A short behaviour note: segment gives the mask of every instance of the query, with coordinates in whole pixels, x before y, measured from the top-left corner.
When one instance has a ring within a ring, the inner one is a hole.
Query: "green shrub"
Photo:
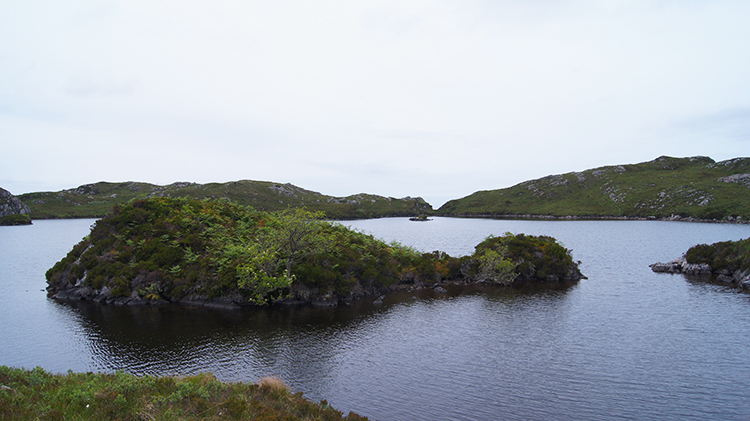
[[[32,225],[32,220],[28,215],[24,214],[14,214],[10,215],[0,217],[0,226],[6,226],[27,225]]]

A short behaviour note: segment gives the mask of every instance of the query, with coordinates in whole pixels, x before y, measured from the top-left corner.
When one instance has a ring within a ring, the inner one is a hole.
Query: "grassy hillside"
[[[235,420],[243,419],[262,420],[364,420],[368,419],[351,412],[346,416],[329,406],[326,401],[315,403],[304,398],[301,393],[293,393],[280,380],[273,378],[263,378],[258,384],[244,383],[222,383],[209,374],[184,377],[135,376],[119,372],[113,374],[73,373],[62,375],[51,374],[39,368],[28,370],[0,366],[0,418],[10,420]]]
[[[441,215],[492,216],[535,215],[595,217],[652,217],[661,218],[676,215],[701,219],[750,218],[750,158],[738,158],[720,162],[716,162],[707,157],[675,158],[663,156],[652,161],[638,164],[601,167],[580,172],[549,176],[539,179],[524,182],[509,188],[477,192],[461,199],[449,201],[436,212]]]
[[[394,216],[412,216],[433,210],[431,206],[421,198],[407,198],[398,199],[366,194],[360,194],[344,197],[334,197],[303,189],[294,185],[260,181],[243,180],[234,182],[201,184],[191,183],[176,183],[165,186],[133,182],[114,183],[104,182],[83,185],[76,188],[55,192],[38,192],[16,196],[31,209],[31,219],[101,217],[111,212],[113,205],[125,203],[132,199],[143,199],[153,197],[186,197],[198,199],[215,199],[224,198],[243,206],[251,206],[259,210],[269,211],[282,210],[287,208],[304,206],[313,211],[324,211],[329,218],[338,219],[349,219]]]

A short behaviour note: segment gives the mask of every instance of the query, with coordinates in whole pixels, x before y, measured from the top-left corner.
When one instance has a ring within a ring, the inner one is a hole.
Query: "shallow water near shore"
[[[342,224],[425,251],[441,250],[456,256],[470,253],[487,235],[508,232],[555,236],[570,250],[588,279],[561,288],[449,288],[448,294],[435,294],[430,290],[389,294],[381,306],[367,299],[333,309],[308,307],[229,311],[179,307],[112,307],[83,302],[57,302],[46,297],[44,273],[86,235],[93,220],[35,221],[33,226],[0,228],[0,364],[28,368],[39,366],[55,372],[120,370],[140,374],[191,374],[208,371],[227,381],[253,381],[265,375],[277,375],[313,401],[325,399],[336,408],[381,420],[504,420],[709,419],[741,420],[750,418],[750,360],[750,295],[732,288],[650,271],[648,264],[677,258],[692,245],[750,237],[750,226],[652,221],[522,221],[438,218],[428,222],[410,222],[406,217],[347,222]]]

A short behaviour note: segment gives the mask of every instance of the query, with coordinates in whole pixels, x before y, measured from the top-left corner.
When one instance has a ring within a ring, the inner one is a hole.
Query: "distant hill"
[[[663,156],[652,161],[630,165],[607,166],[583,171],[551,176],[524,182],[509,188],[476,192],[466,197],[447,202],[435,213],[447,216],[487,216],[504,217],[539,215],[562,217],[568,216],[583,217],[644,217],[667,218],[677,215],[681,217],[712,220],[743,218],[750,221],[750,158],[738,158],[717,162],[707,157],[676,158]]]
[[[338,219],[349,219],[394,216],[412,216],[432,211],[432,206],[421,198],[406,197],[399,199],[367,194],[360,194],[344,197],[335,197],[308,190],[289,184],[260,181],[243,180],[234,182],[201,184],[182,182],[161,186],[147,183],[129,182],[114,183],[104,182],[83,185],[76,188],[54,192],[40,192],[23,194],[16,197],[30,208],[31,219],[102,217],[110,213],[114,204],[121,204],[136,198],[163,197],[187,197],[199,199],[209,198],[216,199],[224,198],[241,205],[251,206],[259,210],[268,211],[282,210],[287,208],[304,206],[313,211],[324,211],[329,218]]]

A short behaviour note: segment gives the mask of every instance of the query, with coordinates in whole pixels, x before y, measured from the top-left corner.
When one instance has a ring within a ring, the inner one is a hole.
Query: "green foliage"
[[[681,158],[661,157],[653,161],[632,165],[607,166],[575,173],[548,176],[543,178],[524,182],[509,188],[476,192],[464,198],[447,202],[436,213],[440,215],[517,216],[532,217],[537,216],[616,217],[668,218],[674,215],[705,219],[721,219],[741,217],[746,220],[750,219],[750,195],[747,174],[750,173],[750,158],[739,158],[718,163],[706,157]]]
[[[688,263],[695,264],[709,264],[714,271],[726,271],[733,272],[737,270],[745,271],[750,269],[750,238],[744,240],[719,242],[709,245],[705,244],[701,244],[691,247],[686,253],[685,257]]]
[[[69,372],[64,375],[50,374],[40,368],[25,370],[0,366],[0,418],[18,420],[57,419],[111,419],[134,420],[152,419],[167,420],[242,419],[265,420],[363,420],[367,419],[352,413],[345,417],[326,403],[314,403],[302,397],[301,393],[291,393],[285,387],[275,388],[259,384],[220,382],[210,374],[182,377],[161,377],[145,376],[139,377],[119,372],[112,374],[76,373]]]
[[[52,291],[81,283],[97,291],[104,287],[113,298],[135,295],[147,300],[163,299],[172,300],[190,296],[215,297],[238,294],[247,302],[258,305],[286,298],[294,281],[345,297],[360,285],[365,288],[384,288],[397,283],[405,270],[419,269],[421,276],[434,279],[435,268],[430,259],[423,259],[412,249],[393,244],[389,245],[372,237],[322,220],[324,214],[300,208],[289,209],[279,212],[263,212],[224,201],[197,200],[185,198],[152,198],[115,206],[112,215],[96,222],[90,235],[46,273]]]
[[[271,246],[264,247],[258,243],[250,243],[241,250],[243,256],[237,266],[238,287],[249,291],[249,301],[258,304],[263,304],[271,293],[291,286],[294,276],[287,270],[282,275],[277,275],[281,261],[278,249]],[[274,299],[280,299],[282,295],[277,295]]]
[[[112,215],[97,221],[89,235],[47,273],[50,293],[80,286],[88,287],[91,295],[85,298],[113,302],[119,298],[173,301],[188,297],[233,297],[232,301],[261,305],[285,299],[300,289],[314,289],[317,296],[329,294],[342,298],[378,293],[400,284],[423,285],[465,277],[505,285],[512,284],[518,275],[523,279],[546,279],[550,274],[561,279],[575,266],[566,250],[547,237],[506,236],[489,238],[479,245],[474,256],[455,258],[441,252],[422,253],[394,242],[387,244],[366,234],[350,230],[341,225],[324,221],[321,213],[298,208],[275,212],[262,212],[225,201],[166,198],[154,198],[146,200],[136,200],[115,207]]]
[[[479,267],[478,276],[480,279],[490,281],[494,283],[506,285],[512,283],[518,275],[515,271],[515,265],[510,261],[505,258],[505,254],[492,249],[487,249],[477,256]]]
[[[0,226],[6,226],[27,225],[31,225],[32,221],[28,214],[13,214],[11,215],[7,215],[0,218]]]
[[[512,274],[505,276],[517,276],[519,280],[560,280],[574,277],[577,273],[577,265],[573,260],[569,250],[560,245],[554,238],[546,236],[530,236],[522,234],[515,235],[507,233],[498,237],[490,236],[477,246],[474,256],[478,257],[480,265],[484,262],[491,262],[488,267],[499,272],[500,274],[507,273],[507,262],[512,262],[514,275]],[[500,267],[493,269],[493,265]]]

